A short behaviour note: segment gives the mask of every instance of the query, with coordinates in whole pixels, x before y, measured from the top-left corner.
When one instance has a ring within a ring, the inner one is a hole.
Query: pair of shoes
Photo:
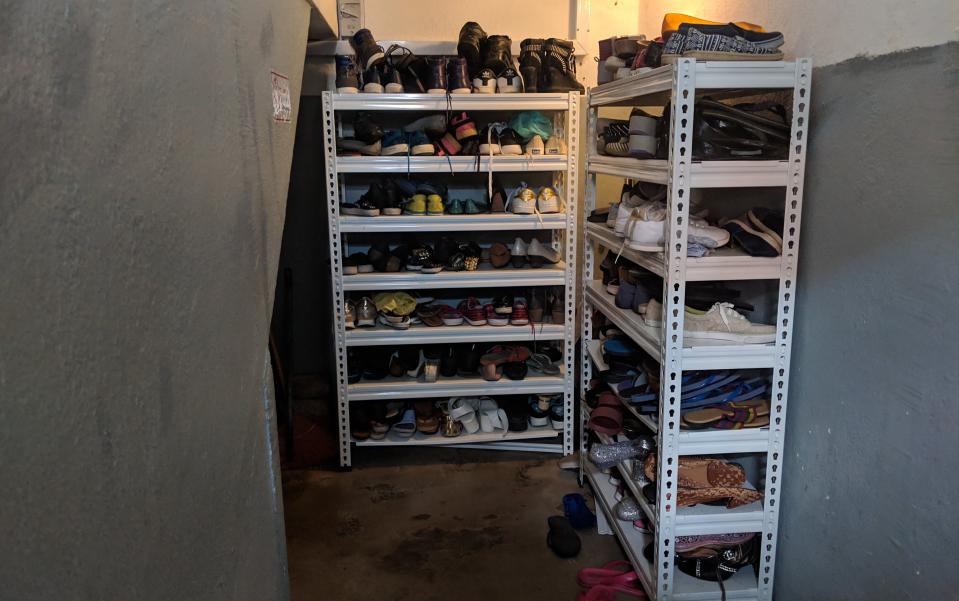
[[[519,62],[521,75],[527,92],[575,92],[584,93],[585,88],[576,78],[574,48],[572,41],[554,38],[544,39],[527,38],[521,42]]]
[[[785,40],[781,32],[770,32],[750,30],[733,23],[721,24],[705,24],[685,22],[666,38],[661,61],[666,64],[674,62],[682,56],[702,60],[740,61],[747,60],[769,61],[782,60],[784,55],[779,49]]]
[[[428,66],[426,85],[426,91],[430,94],[468,94],[472,93],[466,60],[461,57],[448,58],[442,57],[428,57],[426,61]]]
[[[382,182],[378,181],[373,182],[365,193],[355,202],[340,202],[340,213],[344,215],[367,216],[376,216],[380,215],[393,216],[402,214],[402,194],[395,180],[389,179]]]
[[[528,244],[521,237],[516,237],[512,245],[508,247],[499,243],[494,243],[501,246],[505,251],[505,259],[516,268],[524,267],[528,262],[531,267],[538,268],[547,263],[555,264],[562,260],[562,254],[558,251],[534,238]],[[498,262],[493,262],[493,267],[501,267],[506,265],[501,256]],[[493,256],[493,251],[491,246],[491,263]]]
[[[783,212],[762,207],[757,207],[736,218],[724,220],[720,222],[721,227],[728,231],[733,240],[741,248],[751,256],[774,257],[781,255],[783,244],[782,238],[784,222],[784,216]]]
[[[634,108],[631,112],[628,120],[599,119],[597,125],[597,152],[608,156],[627,157],[642,159],[654,158],[657,153],[659,140],[657,133],[659,118],[650,115],[638,108]]]
[[[372,298],[364,296],[357,302],[350,300],[346,300],[345,316],[346,328],[351,329],[358,327],[372,327],[376,325],[377,311],[375,304]]]
[[[479,24],[474,22],[466,22],[460,30],[457,47],[458,54],[472,82],[473,92],[482,94],[503,93],[518,93],[523,91],[523,82],[515,68],[512,56],[512,41],[508,36],[502,35],[488,36]]]
[[[667,211],[665,203],[661,201],[647,201],[623,214],[622,205],[619,210],[620,216],[626,215],[623,232],[624,244],[635,251],[662,252],[666,237],[666,225],[665,220]],[[730,231],[711,225],[703,218],[690,216],[687,231],[687,256],[704,256],[714,249],[726,245],[730,238]]]
[[[510,200],[508,209],[515,214],[534,214],[538,213],[547,214],[559,213],[562,209],[562,201],[551,186],[542,186],[537,195],[525,182],[521,182],[520,186]]]

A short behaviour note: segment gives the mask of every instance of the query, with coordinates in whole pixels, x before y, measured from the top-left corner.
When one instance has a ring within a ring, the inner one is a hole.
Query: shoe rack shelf
[[[529,231],[542,230],[561,230],[566,228],[566,214],[521,215],[505,213],[487,213],[478,215],[400,216],[380,216],[374,219],[366,217],[348,216],[341,216],[340,229],[341,233],[371,233],[376,232],[389,233],[416,232],[507,231],[520,229]]]
[[[325,169],[336,351],[335,362],[340,466],[352,466],[352,446],[442,446],[571,454],[574,450],[575,328],[578,247],[575,210],[579,172],[579,96],[574,93],[437,95],[425,94],[343,94],[328,92],[322,94],[325,149]],[[499,120],[505,112],[537,110],[554,114],[554,131],[565,140],[568,155],[506,156],[336,156],[336,141],[344,120],[357,110],[403,112],[465,111],[482,120],[484,112],[496,112]],[[552,185],[566,201],[566,211],[559,214],[527,215],[503,214],[363,217],[339,214],[340,197],[351,174],[379,174],[397,176],[434,173],[439,177],[491,172],[551,172]],[[531,326],[413,326],[404,331],[382,327],[345,329],[345,293],[374,293],[380,291],[531,287],[562,287],[563,323],[535,323]],[[471,396],[529,395],[563,393],[565,418],[563,429],[531,428],[522,432],[462,434],[452,438],[417,433],[409,439],[390,434],[383,440],[354,441],[350,436],[350,402],[429,399]],[[559,263],[538,268],[495,268],[483,263],[478,270],[428,274],[413,272],[342,274],[342,262],[352,235],[381,234],[385,236],[416,233],[429,240],[428,233],[484,232],[548,233],[552,247],[563,254]],[[563,355],[558,376],[531,373],[521,380],[486,381],[478,376],[458,376],[427,382],[408,377],[348,382],[348,347],[473,343],[526,342],[563,341]]]
[[[565,170],[568,163],[568,157],[564,155],[534,156],[514,155],[507,156],[499,155],[493,157],[485,156],[413,156],[402,155],[398,156],[349,156],[335,157],[337,173],[430,173],[521,172],[535,171],[540,172],[551,172]]]
[[[700,62],[683,57],[674,64],[598,86],[589,92],[585,218],[596,208],[596,175],[608,175],[668,185],[665,251],[652,253],[629,249],[605,224],[584,222],[583,274],[582,367],[581,393],[585,395],[595,370],[605,369],[599,340],[592,340],[592,312],[600,313],[661,364],[658,416],[641,414],[628,403],[623,407],[657,435],[657,502],[647,503],[637,482],[627,484],[655,528],[655,534],[644,534],[615,516],[615,485],[582,454],[581,473],[596,494],[600,532],[617,535],[651,600],[719,600],[719,585],[688,576],[674,567],[675,536],[745,532],[759,532],[761,544],[758,577],[747,566],[724,582],[726,599],[771,600],[773,589],[792,331],[795,311],[795,294],[812,65],[808,59],[768,62]],[[786,161],[690,161],[677,158],[692,156],[693,120],[680,117],[692,114],[697,92],[724,99],[775,90],[793,92],[790,155]],[[770,258],[751,257],[733,249],[698,258],[686,257],[686,241],[691,189],[716,188],[776,187],[783,190],[785,221],[782,257]],[[683,310],[687,282],[728,280],[776,280],[776,342],[768,344],[736,344],[684,339]],[[770,427],[738,430],[680,430],[680,386],[670,388],[669,382],[680,381],[685,370],[766,369],[771,371]],[[677,479],[671,471],[681,455],[756,453],[765,469],[764,499],[732,510],[705,505],[676,509]],[[592,147],[597,133],[598,108],[616,106],[659,106],[673,104],[669,160],[642,160],[598,155]],[[609,250],[661,276],[664,282],[663,309],[669,334],[664,336],[663,328],[648,326],[638,313],[618,308],[600,281],[593,281],[594,264],[601,249]],[[582,403],[580,447],[587,449],[589,407]],[[619,469],[628,481],[633,465],[623,461]],[[644,558],[643,549],[653,542],[653,562]]]

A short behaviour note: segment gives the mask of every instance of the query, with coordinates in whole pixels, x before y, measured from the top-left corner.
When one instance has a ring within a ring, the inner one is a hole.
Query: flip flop
[[[606,339],[602,345],[603,355],[622,359],[640,361],[646,357],[645,353],[631,340],[627,338],[618,337]]]
[[[581,548],[581,541],[568,519],[562,516],[550,516],[548,520],[549,531],[547,537],[547,544],[552,551],[558,556],[562,558],[571,558],[577,556]]]
[[[596,516],[587,506],[585,498],[580,493],[572,493],[564,496],[563,501],[564,513],[572,526],[576,529],[583,529],[592,527],[596,522]]]
[[[591,412],[587,427],[596,432],[613,436],[621,432],[623,415],[620,409],[607,406],[599,406]]]

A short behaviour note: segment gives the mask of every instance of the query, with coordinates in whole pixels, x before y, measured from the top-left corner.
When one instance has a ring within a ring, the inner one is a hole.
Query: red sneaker
[[[521,298],[517,298],[513,303],[511,319],[512,325],[529,325],[529,316],[527,302]]]
[[[481,326],[487,324],[486,312],[483,306],[477,298],[470,297],[459,304],[458,309],[463,315],[467,323],[474,326]]]

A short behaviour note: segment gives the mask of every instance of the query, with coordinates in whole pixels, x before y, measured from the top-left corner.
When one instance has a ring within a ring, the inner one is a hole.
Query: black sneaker
[[[513,310],[514,297],[511,295],[502,295],[493,299],[493,305],[495,313],[503,315],[507,315],[512,314]]]
[[[422,271],[427,264],[433,264],[433,250],[427,245],[422,245],[416,247],[411,250],[410,255],[406,263],[407,269],[411,271]]]
[[[358,93],[360,85],[358,73],[353,56],[336,56],[336,87],[338,93]]]
[[[448,87],[451,94],[469,94],[472,92],[468,73],[467,60],[461,57],[449,59],[447,67],[448,73]]]
[[[367,253],[354,253],[343,259],[342,264],[342,273],[345,275],[354,275],[360,273],[369,273],[375,271]]]
[[[429,67],[429,76],[427,80],[427,93],[434,94],[444,94],[447,92],[446,61],[443,57],[429,57],[427,60]]]
[[[357,203],[359,205],[363,204],[374,207],[379,210],[381,210],[385,207],[386,201],[385,193],[382,184],[377,181],[373,181],[370,185],[367,191],[362,195]]]
[[[384,87],[384,92],[392,94],[404,92],[404,85],[399,71],[387,63],[382,64],[383,72],[381,76],[381,81]]]
[[[340,208],[340,213],[344,215],[371,216],[378,216],[381,212],[380,208],[370,199],[365,195],[355,203],[341,203]]]
[[[365,71],[363,78],[364,83],[363,90],[364,93],[383,93],[384,89],[382,83],[380,66],[375,66]]]
[[[523,82],[519,74],[513,67],[508,67],[501,72],[497,78],[497,91],[500,93],[518,93],[523,92],[524,87]]]
[[[505,155],[519,155],[523,154],[522,140],[517,132],[511,128],[506,128],[499,134],[499,142],[500,154]]]
[[[496,86],[497,80],[495,72],[488,68],[482,68],[473,79],[472,84],[475,93],[484,94],[492,94],[496,92]]]
[[[526,92],[533,93],[537,92],[541,76],[542,64],[542,49],[545,41],[542,39],[535,39],[529,38],[522,41],[520,45],[520,55],[519,59],[520,71]]]
[[[402,196],[396,185],[395,181],[391,179],[386,181],[382,186],[384,194],[383,204],[380,208],[381,214],[389,216],[396,216],[402,214]]]
[[[508,36],[502,35],[488,36],[487,41],[483,54],[483,67],[491,69],[495,73],[501,73],[506,69],[514,66],[511,54],[511,40]]]
[[[543,70],[541,75],[543,86],[541,91],[550,92],[567,92],[574,91],[584,93],[584,86],[576,80],[574,49],[572,41],[550,38],[543,45]]]
[[[476,73],[481,68],[482,56],[482,51],[487,39],[487,34],[478,23],[472,22],[466,22],[459,32],[459,39],[457,47],[457,53],[466,60],[470,76]]]
[[[350,44],[356,55],[359,68],[366,71],[384,61],[385,55],[383,48],[377,44],[369,29],[364,28],[356,32],[350,39]]]
[[[492,155],[497,155],[501,154],[499,133],[488,124],[479,134],[479,144],[478,151],[481,156]]]
[[[355,117],[353,122],[354,132],[354,138],[355,138],[367,144],[372,144],[381,140],[384,136],[384,132],[381,126],[373,120],[370,114],[365,112],[358,112]]]
[[[443,264],[448,264],[449,261],[452,255],[458,252],[459,246],[457,243],[448,237],[444,236],[436,243],[434,257],[435,260]]]

